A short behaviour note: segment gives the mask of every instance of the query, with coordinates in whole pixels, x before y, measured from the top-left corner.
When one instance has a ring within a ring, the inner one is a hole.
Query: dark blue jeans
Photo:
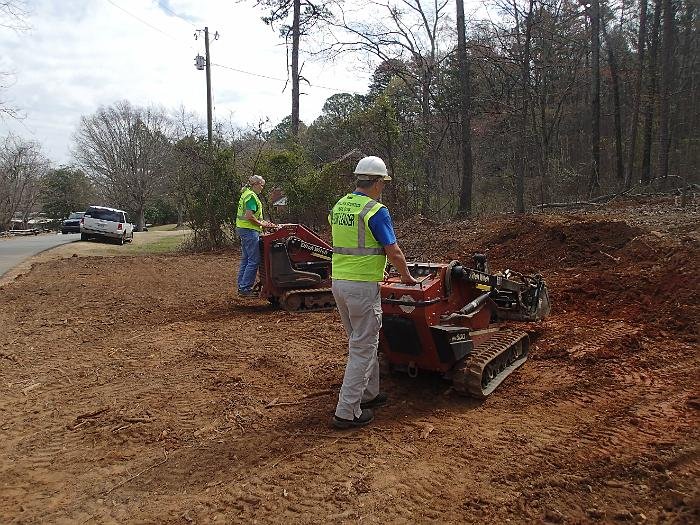
[[[247,228],[235,228],[241,240],[241,258],[238,276],[238,290],[243,291],[249,291],[255,283],[257,271],[260,261],[259,236],[259,232],[255,230]]]

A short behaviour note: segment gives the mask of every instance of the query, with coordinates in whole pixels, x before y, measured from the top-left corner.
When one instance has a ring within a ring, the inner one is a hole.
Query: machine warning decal
[[[415,306],[405,305],[400,305],[399,307],[403,312],[407,313],[407,314],[412,312],[415,310]],[[413,298],[409,295],[403,295],[400,299],[401,301],[410,302],[415,302]]]

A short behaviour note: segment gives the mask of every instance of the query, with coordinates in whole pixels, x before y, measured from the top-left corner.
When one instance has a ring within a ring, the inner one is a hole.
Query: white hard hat
[[[376,177],[381,177],[386,181],[392,180],[388,174],[386,166],[384,162],[381,158],[374,156],[368,156],[361,159],[358,163],[354,172],[355,175],[358,175],[358,179],[366,180],[370,180]]]

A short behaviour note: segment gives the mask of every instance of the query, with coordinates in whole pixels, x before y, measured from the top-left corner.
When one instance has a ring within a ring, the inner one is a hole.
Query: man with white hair
[[[418,284],[409,271],[404,254],[398,245],[388,209],[379,200],[386,182],[391,180],[383,160],[375,155],[360,159],[354,172],[356,176],[355,191],[346,195],[337,202],[329,215],[332,231],[333,248],[332,263],[332,291],[349,340],[348,359],[335,413],[332,419],[333,426],[340,429],[363,426],[371,422],[374,417],[373,409],[386,405],[388,396],[379,390],[379,368],[377,356],[380,329],[382,325],[380,286],[388,259],[400,274],[402,283],[409,285]]]
[[[254,293],[252,289],[255,281],[260,260],[259,238],[262,228],[276,228],[276,224],[263,219],[262,204],[258,196],[261,192],[265,184],[265,179],[258,175],[254,175],[249,178],[247,185],[243,187],[241,196],[239,200],[236,219],[236,230],[241,242],[241,260],[238,275],[238,295],[243,296],[252,296]]]

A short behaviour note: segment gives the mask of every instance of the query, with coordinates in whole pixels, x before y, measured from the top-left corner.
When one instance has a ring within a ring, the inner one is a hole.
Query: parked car
[[[73,212],[69,214],[69,217],[62,222],[61,231],[63,234],[74,233],[80,233],[81,231],[80,224],[85,212]]]
[[[81,235],[81,240],[88,240],[92,238],[115,239],[121,244],[125,242],[129,242],[133,240],[133,226],[128,220],[127,215],[125,211],[112,208],[97,206],[90,206],[86,211],[81,221],[80,229]]]

